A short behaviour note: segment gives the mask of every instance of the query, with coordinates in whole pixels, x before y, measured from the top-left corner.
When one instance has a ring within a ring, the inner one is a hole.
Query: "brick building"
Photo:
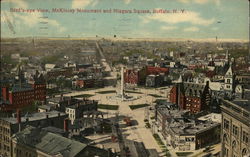
[[[209,91],[209,84],[207,83],[206,85],[198,83],[190,83],[187,82],[183,83],[178,83],[174,86],[172,88],[170,91],[170,102],[177,104],[178,104],[179,108],[184,110],[188,110],[192,113],[195,113],[210,109],[209,108],[209,106],[211,99],[211,97]]]
[[[143,85],[145,85],[147,76],[150,75],[158,75],[162,74],[167,75],[169,72],[169,68],[164,68],[151,66],[147,66],[145,67],[138,72],[138,84]]]
[[[47,79],[54,79],[58,77],[59,76],[72,77],[73,75],[73,68],[56,68],[52,69],[53,70],[47,72],[47,76],[46,74]]]
[[[73,87],[74,86],[77,88],[90,88],[99,87],[103,87],[104,85],[103,80],[101,79],[87,79],[83,78],[81,79],[76,79],[78,80],[71,82],[73,83]]]
[[[138,84],[139,78],[138,71],[133,69],[126,69],[124,73],[124,79],[125,83],[134,84]]]
[[[25,107],[26,106],[32,105],[34,102],[35,101],[41,101],[45,102],[46,100],[46,85],[45,80],[42,74],[40,74],[36,73],[30,81],[30,83],[22,83],[22,82],[15,84],[10,87],[8,86],[2,87],[2,96],[3,102],[1,105],[1,110],[6,111],[10,111]]]

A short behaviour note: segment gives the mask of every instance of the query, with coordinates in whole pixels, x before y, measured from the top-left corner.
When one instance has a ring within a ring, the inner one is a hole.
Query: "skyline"
[[[232,39],[249,40],[249,21],[248,16],[249,5],[247,0],[179,0],[175,1],[165,0],[144,1],[142,6],[140,1],[136,0],[106,0],[102,1],[98,0],[85,0],[59,1],[54,1],[48,0],[44,1],[18,0],[5,0],[1,2],[1,37],[35,37],[39,36],[46,37],[74,37],[78,38],[95,37],[100,37],[109,38],[115,35],[119,38],[174,38],[197,39],[215,39],[216,35],[220,39]],[[33,13],[10,12],[10,8],[21,9],[35,9]],[[71,12],[78,9],[87,10],[101,10],[101,12],[94,13],[78,12]],[[66,12],[52,12],[52,8],[57,9],[63,8],[72,11]],[[150,10],[152,13],[134,13],[134,9],[139,10]],[[170,13],[153,13],[152,10],[168,10]],[[132,13],[128,13],[114,12],[114,9],[126,11],[132,10]],[[49,12],[38,12],[37,9],[45,10],[46,8]],[[103,10],[110,10],[111,9],[112,13],[104,13]],[[175,9],[178,13],[173,13]]]

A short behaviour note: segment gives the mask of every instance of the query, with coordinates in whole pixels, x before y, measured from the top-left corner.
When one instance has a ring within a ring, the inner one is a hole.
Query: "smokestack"
[[[67,132],[68,132],[69,128],[68,130],[68,119],[64,119],[64,131]]]
[[[2,89],[2,93],[3,99],[6,100],[4,101],[9,100],[9,91],[8,87],[3,87]]]

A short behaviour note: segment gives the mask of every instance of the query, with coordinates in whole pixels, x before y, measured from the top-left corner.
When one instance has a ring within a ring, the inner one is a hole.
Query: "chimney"
[[[17,109],[17,118],[16,116],[17,120],[17,124],[18,122],[20,125],[21,121],[21,113],[19,109]]]
[[[69,128],[68,130],[68,119],[64,119],[64,131],[67,132],[68,132]]]
[[[3,99],[6,100],[4,101],[9,100],[9,91],[8,87],[3,87],[2,89],[2,93]]]

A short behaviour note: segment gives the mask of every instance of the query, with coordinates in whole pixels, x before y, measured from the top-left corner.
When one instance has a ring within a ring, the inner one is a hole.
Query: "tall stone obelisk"
[[[120,90],[121,94],[120,92],[122,101],[124,100],[124,68],[122,65],[121,70],[121,92]]]

